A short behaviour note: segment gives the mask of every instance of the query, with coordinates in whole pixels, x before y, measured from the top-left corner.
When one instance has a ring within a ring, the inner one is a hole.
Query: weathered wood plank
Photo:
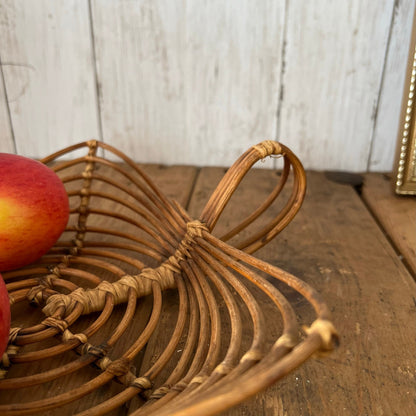
[[[167,197],[174,199],[185,207],[191,195],[197,173],[196,167],[186,166],[173,166],[169,167],[158,165],[141,165],[144,171]],[[156,330],[151,337],[147,346],[136,358],[132,363],[138,376],[143,375],[143,369],[147,369],[150,359],[156,356],[160,353],[163,346],[163,335],[160,330]],[[151,299],[146,298],[139,306],[136,318],[128,331],[131,335],[126,334],[126,342],[119,343],[118,347],[119,353],[126,350],[125,344],[134,339],[141,333],[153,308]],[[88,403],[84,403],[84,408],[89,408],[107,399],[120,388],[112,384],[111,388],[97,390],[88,399]],[[169,314],[175,310],[175,294],[167,293],[163,301],[163,319],[166,321],[174,320],[174,316]],[[133,405],[128,404],[118,409],[113,410],[109,415],[120,416],[126,414],[127,409],[136,407],[137,402],[142,400],[138,397],[132,400]],[[117,357],[117,348],[112,354]],[[106,334],[100,334],[101,338]],[[74,408],[78,409],[74,403]]]
[[[311,362],[287,380],[286,393],[282,398],[285,406],[294,406],[299,414],[339,414],[341,409],[344,414],[413,414],[416,410],[416,405],[413,400],[415,363],[413,352],[416,348],[414,299],[416,292],[415,283],[401,263],[393,249],[352,188],[327,182],[320,174],[309,175],[309,192],[302,210],[288,237],[289,256],[280,256],[283,267],[292,271],[320,290],[333,312],[333,319],[341,335],[341,346],[335,354],[325,359]],[[293,382],[297,388],[293,392],[290,387]],[[273,255],[268,259],[273,262]]]
[[[15,140],[18,152],[31,157],[42,157],[70,144],[91,138],[99,138],[99,133],[93,59],[88,8],[88,0],[58,2],[51,0],[44,0],[33,2],[19,0],[2,2],[0,16],[1,57]]]
[[[190,197],[197,172],[196,168],[189,166],[175,166],[169,167],[158,165],[141,165],[142,169],[168,198],[172,198],[179,202],[181,205],[185,206]],[[127,350],[126,346],[133,342],[143,330],[152,311],[153,306],[151,297],[138,300],[138,306],[135,317],[124,338],[119,342],[115,346],[111,353],[113,357],[118,357]],[[72,404],[67,406],[69,414],[90,408],[113,396],[123,389],[116,383],[111,383],[89,395],[87,400]],[[149,342],[149,345],[135,359],[132,364],[138,376],[144,374],[141,372],[142,364],[146,357],[145,352],[152,349],[151,354],[157,354],[158,338],[160,334],[155,333]],[[117,416],[127,414],[128,404],[106,414],[110,415]],[[168,315],[171,303],[169,293],[164,299],[164,316]],[[111,334],[111,327],[100,331],[99,338],[104,339]],[[114,316],[111,320],[114,324],[121,316],[121,311],[115,311]],[[66,388],[75,387],[78,379],[74,378]],[[105,225],[103,222],[96,221],[94,225],[108,227],[107,220]]]
[[[188,151],[192,158],[191,163],[207,166],[228,166],[250,146],[265,139],[276,139],[276,127],[277,113],[279,105],[280,77],[283,63],[281,59],[284,37],[284,24],[286,13],[284,1],[207,1],[188,2],[186,17],[187,26],[186,39],[185,74],[187,140]],[[203,152],[203,159],[198,155]]]
[[[191,166],[175,166],[153,165],[140,165],[143,169],[163,193],[166,196],[175,200],[183,207],[187,207],[190,198],[192,194],[194,183],[198,174],[198,169]]]
[[[403,45],[409,45],[412,27],[416,23],[414,20],[414,12],[416,5],[415,0],[403,0],[395,2],[392,23],[390,39],[387,52],[377,112],[375,122],[375,126],[372,146],[368,169],[371,171],[391,171],[393,168],[394,157],[396,152],[396,141],[399,129],[399,125],[401,106],[406,70],[406,64],[408,57],[408,49]]]
[[[403,257],[404,262],[408,265],[414,276],[416,275],[416,200],[413,196],[407,197],[398,196],[393,192],[391,178],[381,174],[366,174],[362,194],[366,203],[385,231],[399,252]]]
[[[92,2],[95,41],[104,138],[127,150],[137,160],[148,163],[162,161],[167,164],[228,165],[251,144],[265,138],[274,138],[276,134],[276,112],[278,101],[281,45],[283,41],[284,2],[219,1],[175,2],[159,0],[136,2]]]
[[[362,414],[414,414],[416,409],[413,399],[415,365],[413,352],[416,348],[414,299],[416,295],[415,284],[373,218],[351,186],[330,182],[322,173],[309,173],[309,189],[303,208],[291,224],[276,239],[259,251],[256,255],[298,276],[320,291],[333,313],[333,319],[341,336],[341,347],[329,357],[309,361],[266,392],[226,413],[230,415],[287,414],[315,415]],[[230,202],[216,231],[219,235],[241,216],[254,209],[273,187],[276,182],[276,172],[254,169]],[[148,172],[161,187],[169,187],[169,193],[184,205],[188,199],[194,176],[193,172],[179,167],[175,174],[171,168],[149,167]],[[188,209],[193,217],[197,217],[224,172],[222,168],[201,169]],[[92,400],[102,400],[109,392],[102,388]],[[311,310],[298,303],[302,315],[307,317]],[[271,332],[278,332],[280,328],[278,323],[270,327]]]
[[[149,163],[163,160],[166,165],[179,160],[185,134],[183,95],[182,64],[179,49],[183,47],[182,43],[184,27],[183,4],[164,1],[124,2],[107,2],[91,1],[94,32],[94,36],[100,92],[101,113],[104,139],[124,149],[138,161]]]
[[[0,129],[1,133],[0,138],[0,152],[14,153],[15,151],[12,132],[12,128],[10,124],[10,120],[8,112],[8,107],[7,100],[4,88],[3,77],[3,73],[2,66],[0,66]]]
[[[394,1],[388,0],[373,2],[350,1],[344,2],[321,1],[318,8],[316,2],[293,0],[288,3],[287,31],[283,80],[284,90],[279,122],[280,126],[279,137],[300,156],[306,167],[314,169],[365,171],[367,167],[379,91]]]
[[[169,167],[149,165],[141,167],[167,197],[174,198],[184,206],[189,199],[197,171],[194,167],[179,166]],[[51,396],[51,390],[57,394],[76,388],[96,377],[100,371],[92,366],[86,366],[81,371],[69,375],[56,381],[41,386],[29,387],[25,389],[25,398],[21,398],[22,390],[17,389],[11,392],[0,394],[0,403],[17,403],[23,401],[29,401]],[[136,339],[146,325],[153,306],[151,296],[138,300],[135,315],[127,332],[115,345],[109,353],[111,359],[119,358]],[[123,386],[115,382],[109,382],[84,398],[44,414],[49,415],[71,415],[92,407],[113,396],[123,390]],[[46,371],[60,366],[77,358],[75,354],[70,351],[56,357],[31,364],[12,365],[9,371],[9,377],[22,377],[29,373]],[[125,306],[115,307],[112,313],[111,318],[101,329],[87,341],[93,345],[100,345],[114,333],[114,329],[125,313]],[[12,309],[13,325],[20,325],[26,327],[30,324],[39,323],[44,317],[40,310],[35,310],[24,302],[19,309]],[[117,227],[117,221],[111,218],[91,215],[88,221],[88,225],[110,229]],[[97,314],[82,317],[71,329],[75,333],[81,332],[97,318]],[[93,205],[99,203],[99,208],[111,210],[115,209],[113,201],[103,199],[99,201],[92,202]],[[108,191],[108,185],[99,182],[94,184],[94,191]],[[127,412],[125,406],[108,413],[112,415],[123,415]],[[102,270],[99,278],[113,280],[115,276]],[[139,354],[133,364],[139,372],[143,354]],[[117,212],[128,214],[128,210],[124,207],[117,207]],[[124,178],[124,184],[134,190],[133,184]],[[131,226],[130,232],[137,233],[137,228]],[[48,340],[50,346],[60,341]],[[129,232],[128,226],[119,231]],[[103,174],[104,167],[100,167],[99,174]],[[102,236],[101,241],[108,237]]]
[[[160,320],[145,349],[137,362],[137,373],[141,375],[145,373],[163,353],[166,346],[170,340],[171,332],[175,326],[179,308],[179,300],[176,292],[166,292],[163,298],[163,313]],[[155,182],[169,198],[175,199],[180,205],[186,209],[191,198],[195,182],[198,176],[198,172],[196,168],[181,166],[183,167],[173,167],[167,168],[159,166],[143,165],[150,177],[155,178]],[[136,409],[144,403],[140,397],[134,397],[129,404],[130,411]],[[162,374],[157,380],[157,385],[160,386],[172,370],[172,364],[164,370]]]
[[[275,182],[270,182],[270,171],[262,170],[257,170],[256,175],[250,175],[244,180],[245,188],[251,190],[250,196],[255,198],[247,201],[247,192],[242,192],[238,189],[233,197],[233,205],[226,208],[216,227],[215,234],[219,236],[223,234],[253,211],[260,203],[262,197],[272,190],[271,186],[278,181],[278,176],[273,172]],[[178,312],[178,296],[173,293],[166,293],[164,300],[166,314],[165,314],[148,345],[143,360],[141,373],[149,369],[154,362],[160,357],[171,338],[172,332],[176,324]],[[226,171],[226,168],[202,168],[198,176],[189,204],[188,210],[192,218],[198,218],[201,211],[211,194]],[[252,340],[252,335],[250,326],[251,318],[246,309],[240,305],[243,319],[246,323],[242,336],[242,342],[243,348],[248,348]],[[226,312],[224,307],[222,321],[223,325],[221,330],[223,342],[220,353],[220,357],[224,356],[228,345],[227,341],[230,335],[230,328],[226,323]],[[160,387],[166,380],[175,366],[175,355],[172,360],[155,381],[155,388]],[[282,328],[280,320],[276,319],[269,323],[268,334],[271,339],[277,339],[281,333]],[[271,304],[270,299],[266,299],[256,292],[257,296],[261,299],[263,312],[267,317],[269,310],[271,315],[276,312],[275,306]],[[137,401],[133,401],[130,409],[135,409],[138,405]],[[240,232],[239,238],[248,233]],[[177,351],[179,357],[182,350]],[[258,193],[261,198],[256,198]],[[255,292],[255,288],[250,289]]]
[[[209,2],[205,0],[174,3],[164,0],[137,2],[115,1],[105,2],[91,1],[92,23],[87,0],[60,2],[45,0],[35,2],[3,1],[0,11],[1,57],[18,152],[37,158],[71,143],[93,137],[100,138],[100,117],[103,125],[105,139],[132,154],[136,160],[168,164],[229,165],[236,154],[264,138],[281,138],[299,154],[307,168],[358,170],[390,170],[392,162],[401,92],[403,58],[408,52],[408,37],[414,0],[367,2],[354,1],[336,5],[326,0],[309,5],[297,0],[259,3],[249,1]],[[98,73],[98,84],[95,78],[95,67]],[[100,99],[97,103],[97,85]]]
[[[229,415],[252,415],[299,414],[304,415],[411,414],[415,413],[416,406],[413,400],[415,363],[413,352],[416,348],[414,299],[416,295],[415,283],[352,187],[331,182],[319,173],[308,174],[309,188],[303,208],[291,224],[275,240],[254,254],[298,276],[320,291],[333,313],[333,319],[341,336],[341,346],[329,357],[311,360],[263,394],[225,413]],[[273,172],[254,171],[249,174],[247,187],[242,186],[241,195],[235,199],[219,227],[227,227],[241,209],[250,210],[271,190],[276,178]],[[219,169],[202,169],[190,207],[191,214],[197,215],[223,172]],[[311,312],[297,304],[304,316]],[[271,332],[279,329],[271,327]]]

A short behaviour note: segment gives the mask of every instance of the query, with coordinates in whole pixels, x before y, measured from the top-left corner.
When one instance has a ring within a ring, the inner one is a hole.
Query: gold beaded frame
[[[396,193],[402,195],[416,195],[416,95],[416,17],[414,17],[412,34],[408,62],[406,78],[403,95],[402,108],[398,138],[398,144],[395,168],[394,183],[394,188]]]

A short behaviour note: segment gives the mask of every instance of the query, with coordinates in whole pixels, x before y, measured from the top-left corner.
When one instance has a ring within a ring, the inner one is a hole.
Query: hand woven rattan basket
[[[67,229],[51,251],[35,264],[16,271],[4,273],[12,307],[12,327],[8,349],[3,358],[0,415],[46,414],[64,414],[101,415],[123,406],[135,415],[211,415],[228,409],[271,385],[317,352],[331,350],[337,337],[326,306],[316,291],[294,276],[249,254],[266,244],[288,224],[300,208],[306,188],[304,169],[296,156],[284,145],[271,141],[262,142],[245,152],[225,174],[197,220],[193,220],[178,203],[165,197],[162,193],[135,163],[115,148],[97,141],[87,141],[58,152],[42,160],[54,169],[65,184],[70,201],[71,213]],[[270,155],[282,155],[284,165],[275,188],[267,199],[247,218],[219,239],[211,233],[234,192],[254,163]],[[138,363],[155,330],[162,325],[167,314],[173,314],[175,325],[162,330],[169,331],[168,343],[160,347],[148,366],[139,370]],[[315,310],[316,318],[313,322],[299,322],[299,317],[285,294],[285,286],[303,298]],[[268,211],[285,186],[292,186],[287,199],[271,221],[246,235],[250,225]],[[270,339],[269,322],[281,324],[279,336]],[[7,403],[9,390],[20,391],[18,402]],[[102,396],[101,402],[89,400],[98,390]],[[73,158],[74,150],[77,156],[82,149],[86,149],[86,155]],[[67,380],[72,380],[70,388],[64,389]],[[70,403],[80,404],[67,410]]]

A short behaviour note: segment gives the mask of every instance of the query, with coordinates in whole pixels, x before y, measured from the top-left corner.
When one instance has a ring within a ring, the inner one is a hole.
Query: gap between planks
[[[416,280],[416,198],[413,196],[400,196],[395,194],[393,190],[391,177],[387,174],[370,173],[365,175],[364,184],[362,190],[362,198],[367,207],[372,214],[411,274]]]

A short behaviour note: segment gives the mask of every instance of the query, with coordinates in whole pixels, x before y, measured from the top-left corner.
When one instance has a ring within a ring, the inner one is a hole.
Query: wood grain
[[[187,141],[190,154],[194,163],[206,166],[227,166],[234,161],[236,154],[240,154],[250,146],[264,139],[277,139],[276,115],[279,107],[280,75],[283,63],[281,59],[284,39],[285,2],[281,1],[212,1],[188,2],[186,18],[187,25],[186,40],[185,74]],[[203,150],[203,160],[199,155]]]
[[[319,291],[331,310],[334,322],[341,336],[341,346],[329,356],[310,360],[267,391],[225,413],[227,415],[332,415],[388,415],[415,414],[416,405],[413,399],[414,389],[416,334],[414,326],[416,285],[383,232],[352,186],[329,181],[323,173],[308,173],[308,192],[302,209],[293,221],[276,239],[257,252],[256,256],[296,275]],[[146,171],[162,189],[184,205],[189,201],[188,209],[193,217],[197,217],[224,173],[224,168],[202,168],[195,182],[196,169],[187,167],[164,168],[159,166],[147,166]],[[273,188],[278,178],[276,172],[262,169],[250,171],[231,200],[216,228],[216,233],[220,235],[240,219],[257,207]],[[169,335],[163,328],[169,328],[169,321],[164,321],[159,331],[155,333],[145,354],[138,357],[137,366],[145,369],[160,354]],[[101,401],[117,390],[118,385],[106,386],[88,397],[88,402],[77,404],[54,414],[71,414],[87,405]],[[311,309],[301,297],[287,294],[289,299],[303,319],[313,316]],[[164,307],[175,309],[176,296],[165,293]],[[282,324],[277,320],[268,327],[271,336],[279,333]],[[138,311],[142,319],[151,306],[144,303]],[[79,381],[69,377],[66,381],[69,386],[78,385]],[[124,407],[110,414],[124,415],[128,411]],[[35,395],[42,395],[48,392],[27,390]],[[268,304],[262,305],[267,315]],[[228,337],[226,325],[223,336]],[[1,400],[11,399],[2,395]],[[172,324],[176,321],[173,313]]]
[[[414,299],[416,291],[415,283],[378,226],[352,187],[331,182],[319,173],[310,173],[308,177],[309,189],[303,208],[290,225],[271,243],[257,252],[257,256],[298,276],[319,290],[333,313],[333,319],[341,337],[341,344],[338,350],[330,356],[310,361],[266,392],[224,414],[230,415],[318,415],[413,414],[416,410],[413,399],[415,366],[413,354],[416,344]],[[274,172],[253,171],[242,186],[240,194],[233,202],[228,214],[224,211],[224,223],[218,227],[227,227],[227,222],[234,222],[233,215],[239,215],[240,208],[248,209],[269,192],[276,179]],[[191,214],[196,214],[222,173],[220,169],[207,168],[201,171],[190,205]],[[305,316],[311,312],[297,299],[291,299]]]
[[[148,163],[162,161],[166,164],[227,165],[234,161],[235,156],[262,139],[275,137],[276,112],[279,86],[280,59],[284,13],[284,2],[219,1],[175,2],[160,0],[139,2],[92,2],[95,41],[100,91],[104,138],[110,140],[140,161]]]
[[[318,8],[315,2],[306,4],[302,1],[291,0],[287,13],[287,43],[285,51],[285,70],[283,78],[284,92],[280,117],[280,128],[279,135],[297,153],[308,168],[315,169],[365,171],[367,167],[378,97],[382,76],[385,52],[387,44],[394,1],[363,2],[359,1],[341,2],[321,1]]]
[[[70,144],[91,138],[99,138],[98,117],[95,88],[94,67],[90,31],[88,8],[88,0],[57,2],[50,0],[41,0],[36,2],[18,1],[3,1],[0,12],[1,59],[17,150],[21,154],[33,157],[42,157]]]
[[[8,105],[4,87],[4,80],[2,67],[0,64],[0,132],[0,152],[13,153],[15,152],[15,150],[12,132],[8,110]]]
[[[154,182],[158,187],[168,198],[172,198],[179,202],[182,206],[186,206],[187,202],[190,198],[197,171],[195,167],[177,166],[168,167],[157,165],[142,165],[143,170]],[[153,306],[151,297],[147,297],[139,301],[139,305],[133,323],[129,329],[132,336],[127,336],[125,340],[117,344],[111,354],[116,357],[120,356],[126,349],[126,345],[137,337],[143,330],[151,313]],[[81,401],[81,403],[74,403],[67,407],[68,414],[91,408],[93,405],[97,405],[122,390],[121,386],[114,382],[101,389],[99,389],[88,397],[88,401]],[[157,330],[143,351],[136,357],[132,363],[137,374],[143,374],[142,367],[147,365],[146,357],[150,355],[156,356],[160,351],[159,346],[163,346],[158,338],[160,334]],[[167,293],[164,297],[163,307],[165,312],[163,316],[169,315],[169,310],[173,309],[171,305],[176,298],[175,293],[171,294]],[[125,415],[131,406],[127,404],[106,414],[110,415]],[[139,396],[132,399],[132,403],[142,402]],[[114,318],[110,321],[115,322],[119,315],[116,310]],[[105,339],[107,333],[103,331],[100,335],[100,338]],[[171,315],[169,319],[174,320],[174,315]],[[109,335],[112,329],[107,329]],[[75,384],[69,384],[68,387],[74,386]],[[76,384],[77,380],[72,380]]]
[[[341,346],[337,353],[326,359],[313,361],[287,379],[288,384],[280,386],[286,392],[282,395],[283,405],[297,409],[292,413],[309,415],[320,414],[337,415],[341,413],[348,415],[369,414],[414,414],[416,409],[413,399],[415,365],[413,352],[416,348],[414,299],[416,291],[415,283],[399,259],[383,233],[359,199],[352,188],[325,181],[321,175],[309,175],[309,195],[302,210],[291,229],[292,233],[288,239],[289,256],[280,256],[281,266],[295,272],[320,291],[333,311],[333,319],[341,335]],[[273,255],[268,258],[273,263]],[[293,382],[296,388],[293,395]]]
[[[0,395],[0,403],[16,403],[49,397],[51,388],[59,384],[58,388],[54,390],[57,395],[76,388],[90,381],[101,372],[91,364],[82,369],[81,373],[75,372],[52,382],[37,386],[25,388],[25,397],[21,398],[22,390],[17,389]],[[165,167],[153,165],[149,165],[142,168],[150,177],[155,178],[155,184],[169,197],[174,197],[182,204],[186,204],[190,196],[197,169],[192,167]],[[99,388],[85,398],[66,405],[61,408],[41,413],[49,415],[72,415],[98,404],[123,390],[123,386],[116,382],[110,382]],[[131,335],[116,342],[109,354],[112,357],[119,357],[138,336],[146,325],[153,306],[152,297],[139,299],[133,320],[129,329]],[[42,361],[13,365],[9,372],[10,377],[22,377],[32,372],[41,373],[74,361],[79,357],[72,351]],[[32,324],[39,323],[44,317],[40,309],[36,309],[23,302],[12,309],[13,322],[26,328]],[[116,326],[123,317],[126,307],[120,306],[113,309],[111,319],[95,334],[88,339],[91,344],[99,346],[113,334]],[[91,215],[89,219],[88,225],[94,227],[116,228],[119,223],[112,218]],[[97,319],[98,314],[92,314],[74,325],[73,330],[82,332]],[[113,201],[103,199],[93,202],[103,209],[114,210]],[[114,276],[111,272],[101,269],[99,277],[113,282]],[[108,186],[99,182],[93,185],[96,192],[108,190]],[[139,370],[143,354],[139,354],[132,364]],[[109,414],[114,415],[123,415],[127,408],[122,407]],[[43,347],[55,345],[57,341],[53,338],[45,341]],[[124,184],[132,190],[135,186],[124,177]],[[131,233],[138,235],[137,228],[131,225]],[[126,207],[120,207],[117,212],[126,214]],[[104,174],[105,167],[100,167],[99,173]],[[91,238],[100,241],[100,235]],[[32,349],[36,350],[40,344],[35,344]],[[71,175],[70,171],[65,175]]]
[[[184,146],[185,131],[183,92],[183,75],[180,51],[183,47],[184,20],[183,15],[183,2],[173,4],[169,1],[117,2],[113,1],[109,2],[91,1],[95,45],[100,93],[101,113],[104,139],[112,142],[129,154],[134,155],[135,160],[149,163],[160,161],[169,164],[175,161],[180,161],[185,152],[180,150]]]
[[[412,12],[416,0],[365,2],[356,0],[339,5],[327,0],[306,4],[300,0],[255,2],[248,0],[223,2],[206,0],[170,2],[166,0],[126,1],[71,0],[66,2],[5,0],[0,7],[0,52],[13,129],[7,123],[4,98],[0,90],[0,121],[5,127],[1,140],[1,147],[32,157],[41,157],[61,147],[90,138],[99,138],[124,150],[138,161],[149,163],[228,166],[249,145],[264,139],[281,139],[299,154],[306,168],[360,171],[391,171],[402,91],[405,57],[408,51]]]
[[[392,189],[392,179],[387,176],[380,174],[366,174],[363,190],[363,198],[371,211],[383,228],[402,257],[404,262],[408,265],[413,275],[416,276],[416,235],[415,231],[416,227],[416,200],[413,196],[407,197],[396,196]]]

